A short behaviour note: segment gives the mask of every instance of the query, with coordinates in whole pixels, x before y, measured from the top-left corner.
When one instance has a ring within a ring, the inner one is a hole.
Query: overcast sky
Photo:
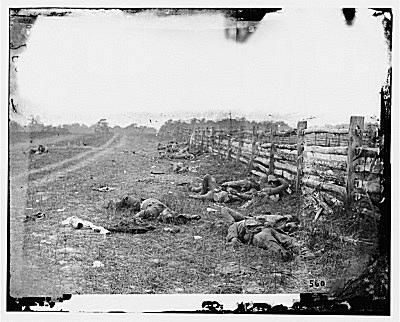
[[[293,126],[300,119],[315,116],[309,125],[347,123],[351,115],[379,115],[379,90],[386,76],[387,64],[387,51],[380,18],[375,18],[368,9],[359,9],[353,26],[347,27],[340,9],[292,9],[265,16],[255,33],[244,43],[236,43],[226,38],[224,32],[225,21],[222,15],[214,14],[187,16],[174,16],[161,18],[149,13],[129,16],[117,11],[97,12],[80,11],[69,17],[39,17],[32,29],[26,50],[18,61],[18,81],[20,101],[25,115],[38,115],[45,124],[80,123],[92,124],[101,118],[107,118],[111,125],[119,124],[125,126],[133,122],[159,127],[167,119],[199,117],[214,118],[226,117],[231,110],[232,115],[264,120],[271,114],[273,119],[286,121]]]

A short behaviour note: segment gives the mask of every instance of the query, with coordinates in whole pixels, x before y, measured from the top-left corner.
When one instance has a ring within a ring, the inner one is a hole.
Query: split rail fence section
[[[259,130],[255,125],[251,130],[242,128],[236,129],[195,128],[192,132],[189,140],[191,149],[196,149],[209,152],[223,159],[232,159],[248,165],[250,171],[257,176],[261,176],[272,173],[286,178],[298,193],[301,189],[310,190],[317,190],[329,195],[337,201],[349,205],[358,200],[368,199],[366,191],[370,194],[381,194],[381,185],[382,167],[379,157],[379,147],[378,128],[372,126],[364,127],[364,118],[359,116],[351,116],[349,129],[307,129],[307,121],[299,121],[296,129],[286,132],[279,132],[276,127],[266,131]]]

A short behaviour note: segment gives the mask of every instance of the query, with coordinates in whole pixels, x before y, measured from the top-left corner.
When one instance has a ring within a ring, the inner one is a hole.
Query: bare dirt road
[[[57,162],[53,162],[37,169],[29,170],[28,164],[30,160],[26,156],[22,156],[26,165],[21,172],[21,162],[16,163],[15,153],[28,147],[27,143],[19,143],[10,146],[10,174],[9,183],[10,197],[9,201],[10,213],[10,219],[9,223],[10,231],[10,247],[12,256],[15,261],[11,260],[11,268],[12,276],[18,278],[24,270],[24,261],[26,257],[24,253],[24,238],[26,238],[25,225],[21,225],[27,214],[31,214],[35,207],[28,207],[28,201],[31,195],[39,201],[47,198],[38,194],[29,195],[31,190],[36,186],[49,184],[72,171],[75,171],[86,166],[98,158],[105,155],[113,152],[113,148],[118,147],[123,143],[125,138],[120,135],[113,135],[108,141],[98,147],[89,147],[83,152]],[[60,137],[50,137],[40,140],[41,144],[47,145],[64,142],[66,147],[70,149],[70,142],[83,136],[70,135]],[[52,159],[53,153],[49,154],[44,154],[39,157]],[[21,154],[19,153],[19,159],[21,161]]]
[[[30,170],[11,176],[11,182],[17,181],[20,179],[25,179],[26,182],[29,177],[38,174],[45,173],[46,177],[42,179],[37,182],[37,180],[30,180],[31,182],[35,182],[38,184],[53,181],[57,176],[67,172],[73,171],[88,164],[100,156],[109,152],[111,147],[116,144],[122,145],[125,138],[118,135],[113,135],[107,142],[99,147],[90,148],[86,151],[69,158],[58,162],[52,163],[46,166],[36,169]]]
[[[75,139],[78,137],[82,137],[81,135],[73,134],[69,134],[67,135],[62,135],[48,136],[48,137],[32,139],[24,138],[20,139],[23,141],[14,142],[16,143],[11,143],[9,148],[11,152],[18,151],[24,151],[28,150],[30,146],[32,146],[40,144],[51,145],[59,142],[71,140]],[[14,134],[9,134],[12,135]]]

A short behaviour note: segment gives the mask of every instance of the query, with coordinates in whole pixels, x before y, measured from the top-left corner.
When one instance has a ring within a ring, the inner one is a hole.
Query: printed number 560
[[[324,280],[319,280],[321,281],[314,279],[310,280],[309,281],[309,287],[311,287],[312,289],[312,287],[316,288],[323,287],[327,284],[326,283]]]

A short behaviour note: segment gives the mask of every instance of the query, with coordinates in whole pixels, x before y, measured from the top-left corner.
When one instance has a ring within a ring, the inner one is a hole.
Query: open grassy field
[[[351,214],[336,214],[334,218],[326,218],[318,224],[311,223],[312,216],[304,216],[302,196],[294,195],[284,197],[279,203],[269,202],[241,212],[254,215],[267,212],[298,215],[301,221],[300,229],[295,234],[298,243],[308,249],[311,256],[298,255],[291,261],[283,261],[273,257],[266,251],[245,244],[236,249],[225,243],[227,226],[221,219],[219,213],[207,212],[207,207],[213,207],[213,203],[188,199],[187,183],[200,183],[204,174],[211,173],[221,182],[245,177],[248,171],[244,166],[220,160],[206,154],[192,161],[185,161],[192,170],[183,174],[173,173],[170,161],[158,158],[156,148],[158,142],[156,137],[131,137],[116,135],[99,137],[83,136],[52,140],[49,153],[28,158],[14,147],[10,146],[10,250],[11,296],[105,293],[109,294],[122,293],[295,293],[307,291],[327,290],[334,284],[357,275],[365,265],[373,248],[370,244],[345,242],[337,236],[353,236],[368,224],[365,219],[353,218]],[[90,230],[76,230],[61,225],[62,220],[74,215],[105,227],[131,214],[112,211],[105,208],[109,201],[127,195],[158,198],[176,211],[201,216],[201,220],[178,226],[180,231],[174,234],[163,230],[170,225],[154,222],[155,230],[139,235],[114,233],[106,237]],[[318,289],[310,288],[309,279],[326,280],[326,286]],[[41,211],[47,215],[35,221],[24,222],[25,216]],[[99,192],[92,189],[105,185],[116,189],[108,192]],[[93,267],[93,261],[100,261],[105,266]],[[159,170],[165,174],[152,175],[150,170]],[[81,146],[81,140],[94,143]],[[234,204],[231,208],[237,208],[241,204]]]

